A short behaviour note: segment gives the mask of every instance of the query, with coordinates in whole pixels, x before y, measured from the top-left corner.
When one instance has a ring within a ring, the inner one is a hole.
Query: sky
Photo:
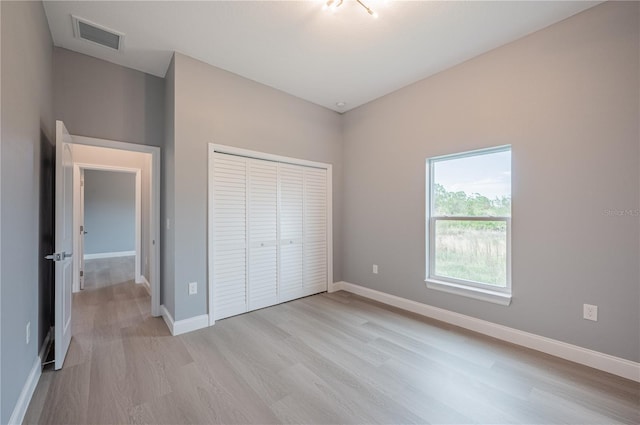
[[[482,155],[435,162],[434,175],[434,181],[444,186],[446,190],[454,192],[463,191],[470,195],[474,193],[478,193],[492,199],[498,197],[511,195],[511,151],[501,151]]]

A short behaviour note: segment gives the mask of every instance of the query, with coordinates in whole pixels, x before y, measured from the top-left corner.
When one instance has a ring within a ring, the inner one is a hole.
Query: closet
[[[326,291],[329,276],[328,237],[329,173],[328,169],[215,152],[211,156],[210,191],[210,210],[211,263],[213,318],[216,320],[298,298]]]

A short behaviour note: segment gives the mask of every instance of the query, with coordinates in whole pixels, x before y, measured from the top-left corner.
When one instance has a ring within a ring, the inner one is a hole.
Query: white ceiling
[[[378,12],[380,18],[374,19],[353,0],[346,0],[335,14],[322,10],[323,1],[219,1],[197,2],[173,1],[158,2],[136,1],[114,2],[86,1],[45,1],[45,10],[55,45],[155,75],[164,78],[173,50],[339,112],[344,112],[419,80],[564,19],[601,2],[598,1],[401,1],[363,0]],[[120,53],[73,37],[71,14],[124,33],[124,51]],[[346,102],[345,107],[337,107],[336,102]]]

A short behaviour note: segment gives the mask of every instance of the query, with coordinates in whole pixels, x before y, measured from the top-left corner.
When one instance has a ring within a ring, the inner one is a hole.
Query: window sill
[[[425,279],[427,288],[463,296],[489,302],[506,306],[510,305],[511,301],[511,294],[485,289],[469,287],[447,282],[431,279]]]

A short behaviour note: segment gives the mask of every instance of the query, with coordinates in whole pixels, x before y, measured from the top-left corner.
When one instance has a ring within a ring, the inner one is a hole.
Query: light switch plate
[[[197,294],[197,282],[190,282],[188,286],[189,290],[189,295],[193,295]]]

